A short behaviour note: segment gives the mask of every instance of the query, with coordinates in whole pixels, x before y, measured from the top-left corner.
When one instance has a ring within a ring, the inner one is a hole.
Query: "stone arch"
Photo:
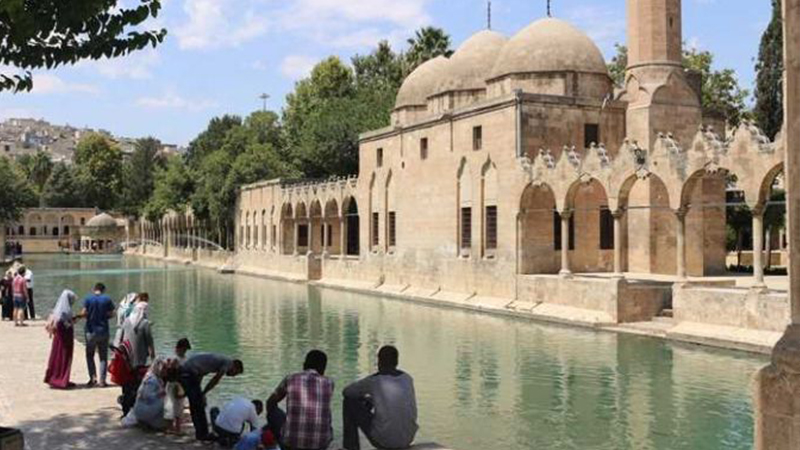
[[[691,173],[681,188],[679,212],[685,213],[685,241],[687,274],[691,276],[702,276],[721,275],[726,272],[726,234],[727,175],[734,173],[723,167],[711,172],[703,168]]]
[[[559,261],[560,252],[556,248],[556,243],[561,241],[556,234],[555,222],[559,223],[558,227],[560,230],[560,218],[556,211],[556,199],[555,194],[550,186],[546,184],[535,185],[530,183],[523,191],[520,200],[520,227],[519,234],[520,274],[553,274],[558,273],[560,268]]]
[[[780,162],[767,171],[760,184],[756,207],[762,207],[768,203],[771,195],[772,188],[778,176],[784,173],[784,162]]]
[[[628,251],[623,251],[624,265],[629,272],[674,275],[676,270],[676,220],[667,186],[660,176],[652,173],[645,178],[631,177],[623,184],[619,196],[619,207],[625,211],[622,234],[627,237],[623,245]]]
[[[342,214],[345,219],[344,222],[345,229],[344,233],[344,241],[343,245],[346,255],[351,256],[356,256],[360,254],[360,224],[359,211],[356,198],[352,196],[347,196],[342,203]]]
[[[339,206],[335,198],[330,198],[326,201],[323,213],[325,230],[326,246],[326,251],[331,254],[337,255],[342,253],[342,231],[343,221],[339,214]]]
[[[571,212],[574,231],[568,231],[574,238],[574,248],[570,262],[573,271],[580,272],[608,272],[613,270],[613,219],[610,214],[608,194],[605,187],[598,179],[591,177],[577,180],[569,186],[565,200],[565,210]]]
[[[69,236],[74,230],[75,219],[72,215],[68,214],[61,217],[61,225],[62,229],[61,234],[64,236]]]

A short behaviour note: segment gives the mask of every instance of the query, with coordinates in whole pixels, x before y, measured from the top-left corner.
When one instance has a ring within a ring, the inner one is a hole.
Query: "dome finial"
[[[491,0],[489,0],[487,6],[487,29],[490,30],[492,29],[492,4]]]
[[[551,0],[547,0],[547,15],[548,17],[552,17],[551,2]]]

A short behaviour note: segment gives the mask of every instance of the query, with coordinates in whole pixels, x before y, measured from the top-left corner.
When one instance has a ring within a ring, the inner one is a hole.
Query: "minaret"
[[[651,148],[659,132],[672,133],[682,146],[688,146],[702,121],[699,95],[687,80],[686,73],[682,65],[682,31],[681,0],[627,0],[628,26],[628,66],[626,75],[625,92],[622,99],[628,101],[627,133],[630,138],[637,140],[642,147]]]

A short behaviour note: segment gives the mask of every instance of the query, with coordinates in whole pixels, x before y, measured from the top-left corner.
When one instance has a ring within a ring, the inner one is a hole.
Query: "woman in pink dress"
[[[51,352],[44,382],[57,389],[65,389],[75,386],[70,381],[71,366],[74,346],[73,314],[72,306],[76,298],[75,294],[69,290],[64,290],[58,300],[48,320],[46,328],[52,339]]]

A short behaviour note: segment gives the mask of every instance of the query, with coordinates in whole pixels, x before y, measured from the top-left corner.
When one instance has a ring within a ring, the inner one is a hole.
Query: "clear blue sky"
[[[0,94],[0,117],[41,117],[53,122],[106,129],[118,135],[134,137],[152,135],[170,143],[187,144],[213,116],[228,113],[244,115],[260,107],[259,93],[265,92],[271,95],[267,108],[280,110],[295,81],[305,75],[316,60],[334,54],[347,59],[355,53],[368,53],[379,39],[388,39],[398,50],[417,27],[430,24],[446,29],[457,45],[486,25],[486,0],[163,0],[162,14],[151,25],[167,27],[169,35],[162,46],[119,60],[83,63],[49,72],[35,73],[36,92],[25,94]],[[683,0],[685,42],[716,54],[716,66],[735,69],[743,86],[751,90],[754,76],[753,67],[760,37],[770,18],[770,0]],[[615,42],[625,43],[625,0],[553,0],[554,16],[570,21],[588,33],[610,59]],[[510,35],[544,15],[546,0],[493,0],[494,29]]]

